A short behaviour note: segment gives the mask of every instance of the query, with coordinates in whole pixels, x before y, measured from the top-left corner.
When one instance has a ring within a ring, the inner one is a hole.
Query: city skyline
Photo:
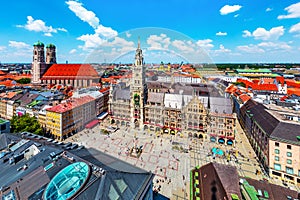
[[[3,10],[0,15],[0,62],[5,63],[23,62],[28,63],[32,62],[32,44],[39,40],[45,44],[52,43],[56,45],[58,63],[63,63],[67,61],[71,63],[98,62],[132,62],[132,56],[137,46],[138,37],[140,37],[146,63],[163,62],[182,62],[200,63],[204,62],[223,63],[253,62],[258,63],[274,63],[278,62],[291,63],[300,62],[299,54],[300,48],[300,2],[294,1],[257,1],[245,2],[241,1],[229,2],[221,2],[197,1],[191,0],[183,2],[176,0],[163,2],[153,1],[146,1],[142,3],[135,1],[128,2],[104,1],[64,1],[46,2],[33,0],[28,2],[20,2],[16,4],[12,2],[2,2]]]

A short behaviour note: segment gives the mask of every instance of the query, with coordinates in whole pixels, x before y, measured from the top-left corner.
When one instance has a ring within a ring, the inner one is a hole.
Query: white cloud
[[[203,40],[199,40],[195,43],[200,47],[206,49],[210,49],[214,47],[214,45],[210,43],[214,42],[210,39],[205,39]]]
[[[77,40],[85,41],[84,42],[84,46],[80,47],[84,50],[91,50],[89,49],[97,48],[107,40],[100,38],[98,34],[86,34],[84,35],[83,35],[77,38]]]
[[[174,40],[173,42],[172,40],[172,45],[178,49],[179,50],[184,52],[185,53],[190,53],[194,52],[194,49],[189,45],[184,42],[185,41],[179,40]]]
[[[221,44],[219,47],[220,48],[214,51],[217,53],[229,53],[232,51],[230,49],[226,49],[224,46],[224,45]]]
[[[215,34],[218,36],[226,36],[227,34],[227,32],[220,32],[220,31]]]
[[[83,7],[83,4],[79,2],[71,0],[67,1],[66,2],[66,3],[71,11],[74,12],[77,17],[83,21],[88,23],[94,29],[95,33],[93,34],[86,34],[81,36],[76,39],[84,42],[84,46],[80,46],[78,47],[84,50],[90,50],[94,48],[97,48],[109,39],[116,37],[118,34],[118,32],[110,27],[106,27],[101,24],[99,19],[94,12],[90,11]]]
[[[249,45],[236,46],[238,47],[236,48],[240,51],[241,51],[249,53],[264,53],[265,51],[261,48],[258,47],[258,46],[251,44]]]
[[[68,31],[64,28],[57,28],[57,30],[65,32],[66,32]]]
[[[169,46],[171,42],[169,37],[166,36],[168,35],[161,33],[163,34],[157,35],[150,35],[147,39],[147,44],[151,46],[147,49],[151,50],[168,49]]]
[[[273,9],[268,7],[266,10],[266,12],[269,12],[273,10]]]
[[[77,50],[75,49],[73,49],[69,51],[69,54],[73,54],[77,52]]]
[[[30,48],[30,45],[23,42],[11,41],[9,41],[9,46],[12,47],[19,49],[28,48]]]
[[[243,33],[243,35],[241,36],[246,37],[251,37],[252,35],[250,31],[246,30],[244,30]]]
[[[96,29],[99,24],[99,18],[97,17],[96,16],[94,12],[90,11],[83,7],[83,4],[79,2],[70,0],[65,3],[68,4],[70,10],[75,13],[75,15],[81,19],[82,21],[86,22],[91,26]]]
[[[296,18],[300,18],[300,2],[293,4],[285,8],[284,10],[285,10],[289,13],[286,15],[280,15],[279,14],[278,19],[283,19]]]
[[[135,43],[131,41],[127,41],[126,39],[118,37],[116,37],[111,41],[106,41],[100,45],[104,47],[110,47],[112,50],[113,51],[121,53],[124,53],[132,51],[136,49]]]
[[[54,28],[51,26],[46,26],[46,23],[43,21],[39,19],[35,20],[32,16],[27,16],[27,24],[23,25],[17,25],[17,27],[21,28],[25,28],[26,30],[38,32],[43,32],[45,36],[52,36],[52,33],[57,33],[57,31],[60,31],[67,32],[67,30],[63,28]]]
[[[0,46],[0,51],[3,51],[7,48],[5,46]]]
[[[262,42],[257,45],[260,47],[262,47],[266,49],[277,50],[290,50],[292,47],[286,43],[284,42],[275,42],[277,43],[271,42]]]
[[[50,33],[44,33],[44,36],[51,37],[52,37],[52,34]]]
[[[234,6],[226,5],[224,6],[220,9],[220,14],[223,15],[227,15],[227,14],[235,12],[241,9],[243,7],[239,5],[232,5]]]
[[[235,14],[234,16],[235,18],[239,16],[239,14]]]
[[[291,27],[289,31],[291,33],[300,33],[300,22],[296,24]]]
[[[284,34],[284,30],[285,30],[283,26],[277,26],[279,27],[274,27],[269,30],[269,31],[264,28],[259,27],[251,34],[255,39],[266,40],[276,40],[281,36]],[[244,35],[249,35],[249,32],[245,32],[244,30]]]
[[[132,35],[128,32],[125,33],[127,38],[130,38],[131,36]]]
[[[107,38],[112,38],[116,36],[117,36],[118,33],[110,27],[106,27],[100,24],[95,30],[95,33],[102,37]]]

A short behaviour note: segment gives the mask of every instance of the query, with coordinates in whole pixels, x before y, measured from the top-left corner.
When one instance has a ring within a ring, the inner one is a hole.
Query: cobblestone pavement
[[[172,199],[189,199],[189,172],[191,169],[189,155],[188,153],[181,153],[180,151],[172,149],[172,143],[175,142],[179,144],[177,145],[187,146],[189,142],[187,138],[175,138],[174,136],[166,135],[157,137],[153,134],[146,132],[134,132],[128,129],[121,129],[109,135],[109,136],[102,134],[100,130],[106,126],[104,123],[102,126],[98,126],[92,129],[83,131],[67,139],[67,141],[74,142],[87,147],[92,147],[139,167],[152,172],[156,175],[154,179],[154,189],[158,189],[160,186],[159,193]],[[132,148],[135,144],[138,147],[143,146],[143,151],[140,158],[131,157],[127,153],[128,148]]]
[[[227,165],[231,165],[236,167],[240,176],[254,178],[252,179],[260,180],[268,177],[263,174],[258,162],[255,158],[255,154],[251,146],[242,130],[238,124],[236,138],[236,143],[234,147],[228,145],[220,144],[209,142],[202,142],[199,140],[194,139],[192,143],[192,149],[190,153],[191,159],[191,167],[196,166],[202,166],[210,162],[215,162]],[[225,154],[230,151],[235,153],[231,154],[232,159],[230,160],[227,159],[227,156],[223,157],[218,157],[212,158],[211,151],[214,147],[222,150]],[[255,173],[258,171],[260,173]]]
[[[189,199],[189,192],[190,170],[197,166],[201,166],[211,162],[216,162],[228,165],[232,165],[236,167],[240,176],[248,177],[259,180],[266,179],[273,183],[277,183],[276,180],[272,180],[262,173],[256,174],[256,171],[262,172],[257,160],[255,158],[255,154],[248,141],[239,124],[237,125],[236,147],[222,145],[209,142],[203,142],[198,139],[181,138],[176,136],[166,135],[158,137],[153,133],[145,131],[141,132],[135,131],[129,129],[123,128],[108,136],[101,133],[101,130],[110,125],[106,122],[104,122],[90,130],[85,130],[67,139],[67,141],[74,142],[87,147],[92,147],[139,167],[152,172],[156,175],[154,179],[154,190],[159,188],[159,193],[171,199]],[[237,160],[227,161],[227,157],[223,158],[208,156],[214,146],[226,152],[236,150],[240,153],[235,153]],[[143,146],[143,151],[140,158],[130,157],[126,151],[135,145],[138,147]],[[192,148],[187,154],[175,149],[174,146],[186,148],[190,147]]]

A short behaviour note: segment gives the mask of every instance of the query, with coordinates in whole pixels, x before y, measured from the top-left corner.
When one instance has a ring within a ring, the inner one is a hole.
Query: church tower
[[[139,130],[143,130],[144,114],[144,98],[145,98],[144,94],[145,76],[144,67],[144,63],[142,51],[140,47],[140,40],[138,40],[138,48],[136,49],[135,58],[135,62],[133,66],[132,67],[132,78],[130,86],[130,98],[131,104],[130,102],[131,114],[131,128],[137,129]]]
[[[44,72],[45,72],[46,68],[45,58],[44,51],[44,45],[42,42],[38,41],[39,42],[34,43],[33,48],[34,46],[33,53],[32,71],[32,83],[40,83],[41,81],[40,79]]]
[[[56,49],[55,45],[51,44],[48,44],[46,47],[46,64],[55,64],[56,62]]]

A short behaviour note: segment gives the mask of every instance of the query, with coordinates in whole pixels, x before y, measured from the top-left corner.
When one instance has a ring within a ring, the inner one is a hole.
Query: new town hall
[[[175,83],[172,81],[169,83],[153,81],[146,81],[143,55],[139,42],[135,55],[135,61],[132,67],[132,77],[130,83],[118,84],[110,88],[109,105],[109,113],[111,117],[111,123],[120,126],[142,131],[153,131],[157,133],[176,134],[186,137],[196,137],[216,142],[232,145],[234,144],[235,136],[236,117],[232,110],[231,100],[227,98],[221,97],[218,90],[211,84],[192,84]]]

